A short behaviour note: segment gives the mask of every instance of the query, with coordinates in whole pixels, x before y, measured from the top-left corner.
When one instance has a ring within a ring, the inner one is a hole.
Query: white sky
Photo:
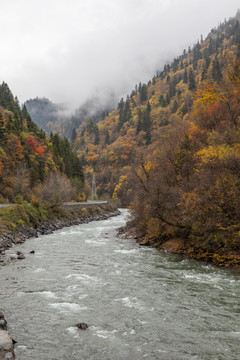
[[[199,39],[201,33],[205,37],[212,28],[235,14],[240,5],[240,0],[94,0],[0,0],[0,41],[1,45],[0,68],[0,81],[6,81],[15,95],[23,102],[30,98],[45,96],[55,102],[67,103],[73,108],[78,106],[97,91],[103,94],[113,90],[118,97],[125,95],[133,89],[136,83],[145,82],[151,79],[157,69],[161,70],[164,63],[181,54],[182,50],[193,44]]]

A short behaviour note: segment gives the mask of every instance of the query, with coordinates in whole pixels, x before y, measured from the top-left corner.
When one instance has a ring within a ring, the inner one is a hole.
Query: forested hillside
[[[83,185],[83,175],[81,163],[77,156],[72,151],[70,144],[66,138],[62,139],[58,134],[51,134],[50,138],[47,138],[44,131],[39,129],[32,120],[25,105],[21,108],[17,99],[14,97],[7,84],[3,82],[0,86],[0,203],[5,202],[13,202],[20,196],[28,201],[35,197],[39,197],[45,200],[51,201],[51,197],[55,192],[55,202],[57,192],[62,191],[62,195],[66,195],[68,199],[81,194]]]
[[[240,110],[240,11],[236,16],[214,28],[205,39],[201,38],[193,47],[186,50],[160,71],[146,84],[138,84],[130,95],[120,101],[117,108],[96,125],[91,119],[77,129],[74,139],[74,147],[83,163],[86,175],[90,181],[93,171],[96,175],[98,195],[112,197],[120,200],[123,206],[130,205],[137,213],[136,225],[139,231],[149,237],[167,238],[171,236],[182,236],[192,238],[200,238],[206,242],[230,249],[240,250],[239,232],[240,208],[240,134],[239,130]]]

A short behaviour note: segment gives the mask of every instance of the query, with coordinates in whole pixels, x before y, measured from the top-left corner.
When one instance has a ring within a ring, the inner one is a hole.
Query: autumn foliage
[[[8,201],[13,202],[16,196],[20,195],[27,200],[31,200],[31,195],[44,185],[51,173],[57,179],[64,179],[65,185],[70,183],[75,197],[80,196],[83,190],[83,175],[81,162],[73,152],[69,142],[66,138],[62,139],[58,134],[52,135],[48,139],[43,131],[38,128],[31,118],[27,110],[25,104],[21,109],[17,100],[13,96],[6,83],[3,83],[0,87],[0,195],[1,201]]]
[[[146,84],[139,84],[125,100],[121,98],[117,109],[108,114],[104,119],[96,124],[91,121],[83,123],[77,131],[74,140],[74,148],[83,162],[86,179],[90,182],[92,173],[96,174],[98,195],[120,200],[123,206],[130,206],[136,215],[135,225],[142,234],[150,237],[165,238],[176,236],[192,239],[198,238],[207,243],[218,244],[226,248],[231,245],[235,250],[239,247],[240,193],[240,135],[239,131],[240,111],[240,17],[238,12],[236,17],[231,19],[212,31],[207,37],[167,65]]]

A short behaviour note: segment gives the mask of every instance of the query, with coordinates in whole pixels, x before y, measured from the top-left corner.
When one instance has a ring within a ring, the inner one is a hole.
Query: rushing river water
[[[125,224],[127,213],[124,209],[121,215],[104,221],[94,222],[60,230],[51,235],[29,240],[21,246],[13,248],[10,252],[22,251],[27,253],[34,249],[36,255],[29,255],[23,260],[18,260],[0,268],[0,307],[8,320],[10,333],[18,342],[16,350],[18,360],[73,360],[77,359],[104,360],[139,360],[143,359],[178,360],[198,359],[207,360],[240,360],[240,276],[230,271],[218,269],[174,256],[165,255],[154,249],[141,247],[133,240],[120,239],[116,236],[117,228]],[[77,322],[86,322],[90,326],[85,332],[74,327]]]

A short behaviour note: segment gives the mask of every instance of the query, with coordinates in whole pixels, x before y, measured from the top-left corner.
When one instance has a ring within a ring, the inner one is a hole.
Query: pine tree
[[[176,113],[177,109],[178,109],[178,105],[177,100],[174,100],[173,105],[171,111],[172,113]]]
[[[13,112],[16,110],[19,111],[18,104],[16,104],[14,97],[11,91],[8,86],[4,81],[1,86],[0,84],[0,106],[2,106],[4,108]]]
[[[74,142],[75,141],[77,137],[77,133],[75,128],[72,129],[71,141]]]
[[[166,101],[163,95],[161,94],[159,98],[159,105],[162,107],[166,107]]]
[[[110,142],[110,137],[109,132],[110,131],[106,130],[105,137],[105,143],[107,146]]]
[[[216,55],[214,61],[213,59],[212,70],[212,77],[213,81],[219,82],[220,80],[221,82],[222,77],[222,73],[220,64]]]
[[[187,84],[188,82],[188,75],[187,68],[185,68],[184,73],[183,79],[183,83]]]
[[[98,126],[95,124],[94,129],[95,139],[94,144],[97,145],[100,143],[100,138]]]
[[[147,85],[145,84],[143,84],[141,88],[140,95],[140,102],[143,102],[147,100]]]
[[[142,128],[142,123],[140,115],[138,118],[136,129],[136,135],[137,135],[141,132]]]
[[[191,67],[189,73],[188,88],[190,90],[194,90],[196,89],[196,85],[194,75],[192,68]]]
[[[84,177],[83,173],[82,164],[79,158],[74,154],[72,156],[72,161],[73,177],[75,178],[79,178],[83,183],[84,181]]]
[[[166,95],[166,105],[169,105],[170,103],[170,97],[168,92]]]
[[[208,56],[211,56],[213,52],[213,41],[211,36],[210,35],[209,41],[208,52]]]
[[[211,62],[209,57],[207,56],[206,56],[204,65],[202,71],[201,76],[201,80],[202,80],[206,79],[208,74],[208,70],[210,63]]]
[[[174,97],[176,94],[176,80],[174,77],[173,81],[170,81],[169,88],[169,94],[170,98]]]
[[[151,106],[148,100],[147,106],[147,110],[150,114],[151,110]]]
[[[118,105],[119,113],[119,118],[117,126],[117,129],[119,132],[122,127],[124,123],[123,113],[124,111],[124,102],[123,97]]]
[[[132,116],[130,105],[130,100],[128,97],[127,99],[124,106],[123,115],[123,123],[127,122],[128,121],[129,121]]]
[[[142,130],[146,133],[145,136],[146,143],[147,145],[151,143],[151,122],[150,111],[147,109],[143,111],[142,122]]]

